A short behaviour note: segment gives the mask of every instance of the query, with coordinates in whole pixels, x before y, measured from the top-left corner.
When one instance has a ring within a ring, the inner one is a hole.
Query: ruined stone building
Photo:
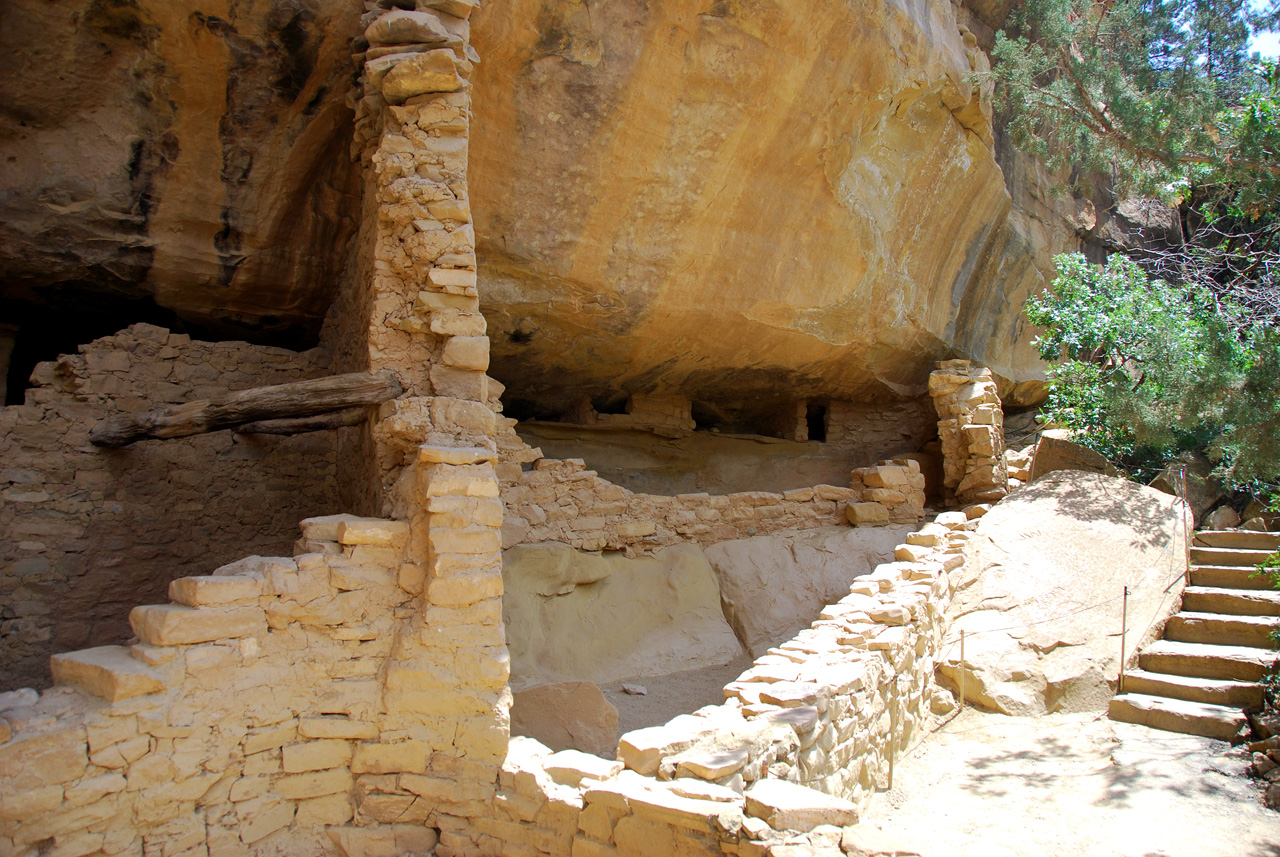
[[[1107,201],[1048,197],[1049,176],[1002,141],[986,93],[972,84],[1001,12],[981,3],[490,0],[9,0],[1,9],[0,366],[6,368],[0,451],[0,855],[463,854],[752,854],[765,829],[808,829],[802,817],[743,807],[742,787],[809,787],[838,798],[820,823],[851,817],[930,703],[941,616],[966,519],[955,511],[895,548],[932,507],[999,499],[1007,485],[1000,414],[1036,404],[1041,375],[1018,309],[1043,284],[1051,256],[1126,228]],[[734,662],[751,667],[726,689],[727,704],[625,736],[619,762],[557,754],[511,732],[512,693],[566,681],[606,682]],[[822,533],[878,571],[799,594],[769,615],[739,542]],[[301,382],[302,398],[334,375],[385,385],[372,399],[204,425],[230,394]],[[105,428],[135,434],[104,446]]]

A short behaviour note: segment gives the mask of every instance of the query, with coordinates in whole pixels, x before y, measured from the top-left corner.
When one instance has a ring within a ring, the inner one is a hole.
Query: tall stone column
[[[944,494],[951,505],[960,505],[997,501],[1008,494],[1008,481],[1004,455],[1003,410],[990,369],[972,366],[969,360],[941,361],[929,380],[929,390],[939,417],[938,428],[943,457]]]
[[[384,514],[410,523],[410,538],[400,576],[401,585],[418,596],[413,616],[401,622],[383,678],[383,739],[388,751],[356,775],[364,822],[427,824],[442,831],[438,854],[470,853],[478,840],[469,819],[488,813],[509,739],[509,663],[501,614],[501,507],[496,476],[495,415],[488,403],[489,344],[477,297],[475,244],[467,188],[467,156],[471,101],[467,79],[476,58],[469,44],[469,3],[464,0],[420,0],[412,12],[381,0],[368,4],[364,73],[358,93],[355,153],[365,165],[366,222],[358,273],[365,291],[352,303],[368,315],[359,361],[374,369],[393,369],[403,381],[407,395],[383,407],[371,435],[381,481]]]

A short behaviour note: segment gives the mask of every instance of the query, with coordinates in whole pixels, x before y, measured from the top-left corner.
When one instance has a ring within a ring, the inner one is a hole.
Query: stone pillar
[[[412,12],[389,0],[367,1],[364,71],[357,93],[355,154],[365,165],[366,208],[374,221],[362,236],[359,278],[364,290],[352,304],[367,313],[366,343],[368,368],[394,370],[403,381],[407,395],[382,407],[371,437],[381,477],[383,513],[411,524],[400,584],[418,596],[412,615],[401,622],[384,672],[382,734],[388,753],[355,771],[362,822],[422,823],[440,829],[440,854],[471,853],[479,839],[469,819],[489,814],[509,738],[509,662],[501,611],[501,506],[496,475],[495,414],[489,404],[489,343],[477,296],[475,244],[466,182],[471,95],[466,81],[476,57],[470,46],[467,16],[474,5],[463,0],[420,0]]]
[[[1008,482],[1004,456],[1003,412],[995,383],[989,369],[972,366],[968,360],[941,361],[929,380],[929,387],[939,418],[938,428],[943,458],[943,476],[944,496],[951,506],[998,501],[1008,493]]]

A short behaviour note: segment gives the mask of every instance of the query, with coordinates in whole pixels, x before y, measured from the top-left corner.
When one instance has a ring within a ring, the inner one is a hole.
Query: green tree
[[[1275,64],[1248,58],[1245,48],[1251,33],[1280,19],[1280,3],[1273,2],[1266,15],[1251,14],[1247,0],[1028,0],[997,38],[992,54],[996,101],[1015,145],[1045,158],[1054,167],[1113,177],[1119,192],[1186,200],[1193,188],[1225,203],[1231,214],[1254,214],[1274,210],[1280,197],[1280,127],[1275,106],[1280,99],[1280,72]]]
[[[1174,286],[1148,276],[1134,261],[1118,253],[1103,267],[1092,266],[1080,254],[1057,257],[1058,276],[1047,291],[1027,302],[1026,315],[1045,330],[1035,343],[1044,359],[1057,363],[1049,372],[1050,393],[1043,412],[1050,421],[1073,428],[1079,441],[1124,466],[1160,466],[1186,451],[1203,451],[1218,464],[1219,474],[1230,483],[1275,479],[1280,473],[1280,331],[1265,324],[1243,320],[1240,312],[1197,285]]]

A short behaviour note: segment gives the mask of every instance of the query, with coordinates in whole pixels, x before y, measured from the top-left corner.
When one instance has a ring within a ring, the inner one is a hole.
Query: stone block
[[[326,832],[344,857],[397,857],[405,853],[428,854],[435,849],[438,839],[435,829],[419,825],[393,824],[376,827],[330,827]]]
[[[471,465],[496,462],[499,456],[496,452],[477,447],[446,447],[426,444],[419,447],[419,462],[424,464]]]
[[[433,552],[444,554],[460,554],[473,555],[494,554],[501,550],[500,535],[495,529],[478,527],[464,529],[432,528],[427,536]]]
[[[55,655],[49,660],[54,683],[76,686],[90,694],[113,702],[162,691],[165,685],[160,675],[133,658],[125,647],[117,646],[105,646]]]
[[[419,291],[415,303],[415,311],[435,312],[445,310],[473,313],[479,312],[479,302],[477,297],[437,291]],[[476,275],[472,271],[472,279]]]
[[[880,465],[856,470],[853,475],[860,477],[863,483],[869,488],[880,488],[899,489],[907,484],[907,473],[905,467],[894,465]]]
[[[361,520],[358,516],[347,514],[336,514],[332,515],[312,517],[302,520],[299,525],[304,539],[319,541],[338,542],[338,526],[345,521],[356,521]]]
[[[296,809],[295,804],[288,802],[281,802],[260,811],[240,827],[240,838],[246,844],[251,844],[260,840],[279,830],[286,828],[293,822]]]
[[[933,548],[910,544],[899,545],[895,548],[894,555],[895,560],[906,562],[917,562],[923,560],[933,553]]]
[[[489,368],[489,338],[484,336],[467,337],[455,336],[447,340],[441,356],[442,363],[458,369],[484,371]]]
[[[766,779],[757,781],[745,794],[747,813],[766,822],[776,831],[789,830],[807,832],[821,825],[850,826],[858,821],[857,807],[852,802],[799,785],[779,780]]]
[[[284,773],[300,773],[330,769],[345,765],[350,761],[352,751],[350,743],[340,739],[318,739],[284,746],[281,754]]]
[[[303,717],[299,719],[297,731],[299,736],[307,738],[326,739],[362,740],[378,738],[379,731],[376,724],[335,716],[322,716],[320,717]]]
[[[694,777],[706,780],[717,780],[729,776],[745,767],[749,760],[749,751],[744,748],[720,748],[705,752],[680,755],[676,770],[676,775]]]
[[[326,796],[299,801],[294,821],[296,829],[307,830],[328,826],[345,824],[353,818],[354,812],[350,797],[345,794],[334,794]]]
[[[618,742],[617,758],[630,769],[645,776],[651,776],[657,772],[663,758],[682,752],[716,731],[716,725],[708,719],[681,715],[663,725],[634,730],[623,735]]]
[[[889,511],[885,506],[874,502],[857,502],[846,505],[846,519],[855,526],[884,526],[890,522]]]
[[[477,573],[434,578],[430,580],[426,588],[426,595],[431,604],[443,607],[464,607],[493,598],[500,598],[503,593],[503,577],[496,573]]]
[[[261,608],[248,606],[225,608],[193,608],[177,605],[145,605],[134,608],[130,614],[130,626],[144,644],[160,646],[170,646],[191,644],[263,634],[266,630],[266,615]]]
[[[356,745],[351,764],[351,773],[358,774],[421,773],[427,770],[428,761],[432,751],[430,745],[424,741],[412,740],[394,743],[378,744],[369,743]]]
[[[395,547],[401,547],[407,541],[409,534],[409,526],[407,522],[376,518],[357,518],[341,521],[337,528],[337,541],[344,545],[369,545]]]
[[[487,330],[487,322],[483,315],[478,312],[472,312],[450,309],[432,311],[430,321],[430,329],[432,333],[442,336],[484,336]]]
[[[536,686],[515,692],[511,712],[511,733],[535,738],[553,750],[575,749],[610,758],[617,753],[618,712],[593,682],[562,682]]]
[[[741,804],[722,801],[686,797],[675,792],[664,783],[629,779],[617,781],[623,790],[632,813],[638,817],[662,824],[703,833],[735,832],[742,827],[742,813]]]
[[[477,285],[477,274],[474,270],[434,267],[428,273],[428,281],[434,286],[444,289],[474,289]]]
[[[633,538],[639,538],[657,533],[657,524],[653,521],[625,521],[617,524],[614,528],[615,531],[620,537],[628,539]]]
[[[262,593],[262,581],[258,578],[246,575],[211,575],[177,578],[170,583],[168,593],[172,601],[189,607],[242,605],[255,603]]]
[[[542,767],[553,780],[559,784],[576,788],[585,780],[593,780],[600,781],[612,778],[623,770],[623,763],[617,761],[603,759],[598,756],[571,749],[557,752],[541,760]]]
[[[335,768],[329,770],[296,774],[280,777],[272,782],[272,788],[282,797],[292,800],[309,799],[349,791],[354,782],[350,771],[345,768]]]
[[[365,32],[365,37],[370,45],[378,46],[389,45],[443,45],[451,42],[451,36],[438,16],[430,12],[396,9],[379,17],[370,24]]]

